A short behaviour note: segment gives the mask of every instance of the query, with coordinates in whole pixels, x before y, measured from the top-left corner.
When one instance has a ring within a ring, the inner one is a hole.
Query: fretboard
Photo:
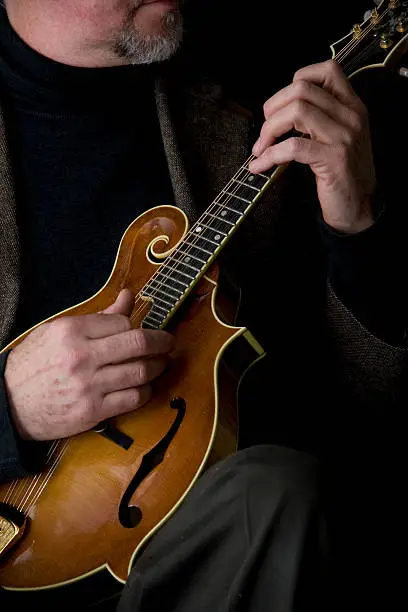
[[[188,232],[182,241],[151,278],[142,290],[141,295],[152,299],[152,307],[143,322],[143,327],[158,329],[164,328],[166,324],[198,281],[210,266],[259,198],[267,189],[284,167],[276,167],[267,173],[261,174],[251,174],[247,167],[251,157],[237,172]]]

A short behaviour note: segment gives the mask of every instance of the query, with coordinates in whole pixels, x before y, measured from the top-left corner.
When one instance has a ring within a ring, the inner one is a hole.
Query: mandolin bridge
[[[7,504],[0,503],[0,557],[15,544],[22,537],[26,523],[25,516]]]

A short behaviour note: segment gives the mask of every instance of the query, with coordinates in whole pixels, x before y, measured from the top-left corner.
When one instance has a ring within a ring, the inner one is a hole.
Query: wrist
[[[323,218],[325,222],[331,229],[340,233],[350,235],[359,233],[366,230],[375,223],[375,217],[373,211],[372,198],[368,196],[356,207],[359,212],[358,215],[340,216],[336,217],[323,213]]]

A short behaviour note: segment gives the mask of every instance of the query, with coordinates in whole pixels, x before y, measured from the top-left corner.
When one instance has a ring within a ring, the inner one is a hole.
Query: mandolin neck
[[[187,295],[211,265],[238,228],[248,215],[257,201],[285,169],[286,165],[276,166],[265,174],[252,174],[247,167],[253,156],[251,156],[240,168],[191,228],[178,246],[160,267],[142,290],[142,296],[152,299],[153,305],[143,323],[143,327],[155,329],[163,328]]]

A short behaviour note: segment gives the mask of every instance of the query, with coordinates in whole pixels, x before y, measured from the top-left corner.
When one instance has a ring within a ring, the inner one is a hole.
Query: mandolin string
[[[345,64],[346,72],[353,73],[355,69],[357,69],[361,60],[367,58],[378,44],[378,41],[373,41],[366,47],[349,62]]]
[[[339,53],[334,59],[338,62],[340,62],[363,41],[366,36],[382,22],[387,14],[391,11],[391,7],[389,5],[385,10],[383,14],[375,21],[371,21],[368,27],[362,31],[358,38],[353,38]]]
[[[189,249],[182,254],[187,256],[197,244],[201,236],[193,232],[207,214],[214,212],[217,206],[228,211],[227,204],[231,202],[243,185],[236,184],[236,180],[246,181],[252,175],[246,165],[256,157],[251,155],[230,180],[208,208],[193,225],[189,230],[184,239],[193,238],[193,242],[189,244]],[[41,478],[41,474],[33,479],[30,484],[19,504],[23,508],[26,502],[30,503],[28,509],[35,503],[48,483],[62,457],[69,446],[69,442],[65,442],[61,449],[60,453],[53,457],[53,462],[47,473],[46,477],[37,489],[36,488]],[[381,18],[365,29],[359,37],[349,42],[334,59],[339,63],[344,60],[383,19],[391,9],[387,7]],[[154,290],[147,300],[142,296],[142,292],[146,290],[158,274],[162,274],[166,279],[175,280],[162,271],[160,266],[135,298],[135,305],[141,302],[139,309],[132,314],[132,319],[140,314],[146,306],[146,301],[152,301],[160,289]],[[16,480],[10,486],[6,493],[5,502],[11,500],[15,493],[23,488],[18,486],[21,481]],[[177,247],[166,261],[168,269],[177,273],[179,266],[184,264],[180,261],[175,261],[176,267],[168,266],[168,262],[177,251]],[[211,224],[211,229],[220,229],[222,220],[220,219]],[[229,234],[237,227],[235,223],[219,245],[221,247],[228,238]],[[57,440],[48,460],[52,458],[53,453],[58,447],[60,441]],[[196,278],[208,263],[208,260],[197,273]],[[227,195],[227,199],[222,202],[217,198]],[[234,189],[232,193],[223,193],[230,188]],[[184,291],[180,296],[180,300],[188,288]],[[162,283],[156,280],[160,288]],[[242,213],[243,216],[247,214],[247,210]],[[275,166],[273,171],[280,167]],[[264,176],[270,180],[271,177]],[[34,496],[30,499],[34,492]],[[363,52],[358,57],[362,56]]]
[[[53,462],[49,466],[46,473],[42,475],[44,479],[39,485],[37,480],[36,486],[31,488],[29,495],[25,495],[24,498],[19,501],[17,509],[23,512],[28,512],[37,500],[44,489],[47,485],[50,479],[54,473],[62,457],[69,445],[66,439],[62,444],[60,439],[56,447],[58,450],[57,454],[53,458]],[[25,504],[28,506],[24,509]]]
[[[37,501],[44,490],[48,484],[49,481],[58,466],[58,465],[70,446],[70,443],[69,439],[64,441],[59,455],[55,459],[54,463],[52,467],[48,473],[44,481],[40,486],[36,493],[32,499],[28,501],[26,509],[24,509],[23,504],[21,510],[25,513],[27,513]]]
[[[6,492],[5,499],[4,497],[4,502],[8,502],[12,497],[18,486],[22,481],[19,479],[15,479],[15,480],[11,482]],[[47,454],[46,459],[48,461],[51,454],[56,443],[54,442],[51,446]],[[27,479],[23,479],[23,482],[27,480],[29,477],[25,478]]]
[[[29,497],[30,493],[35,487],[38,482],[44,477],[44,472],[39,472],[27,482],[26,490],[22,498],[18,500],[18,506],[23,505],[26,498]],[[53,457],[54,453],[58,446],[59,441],[55,441],[52,445],[51,449],[47,455],[47,465]]]
[[[27,483],[31,481],[41,477],[41,473],[31,477],[27,477],[21,480],[17,479],[12,482],[6,492],[6,495],[3,502],[11,503],[12,498],[15,498],[15,502],[19,503],[19,497],[21,493],[26,489]],[[47,454],[47,463],[52,455],[57,444],[56,440],[51,446]]]
[[[24,491],[26,491],[27,486],[30,487],[32,482],[39,479],[43,476],[43,472],[33,477],[27,477],[21,480],[17,479],[12,482],[10,486],[7,490],[4,500],[5,503],[10,503],[14,502],[14,505],[21,503],[21,494],[25,495]],[[58,441],[54,441],[49,450],[47,454],[47,464],[50,460],[54,452],[58,445]]]

